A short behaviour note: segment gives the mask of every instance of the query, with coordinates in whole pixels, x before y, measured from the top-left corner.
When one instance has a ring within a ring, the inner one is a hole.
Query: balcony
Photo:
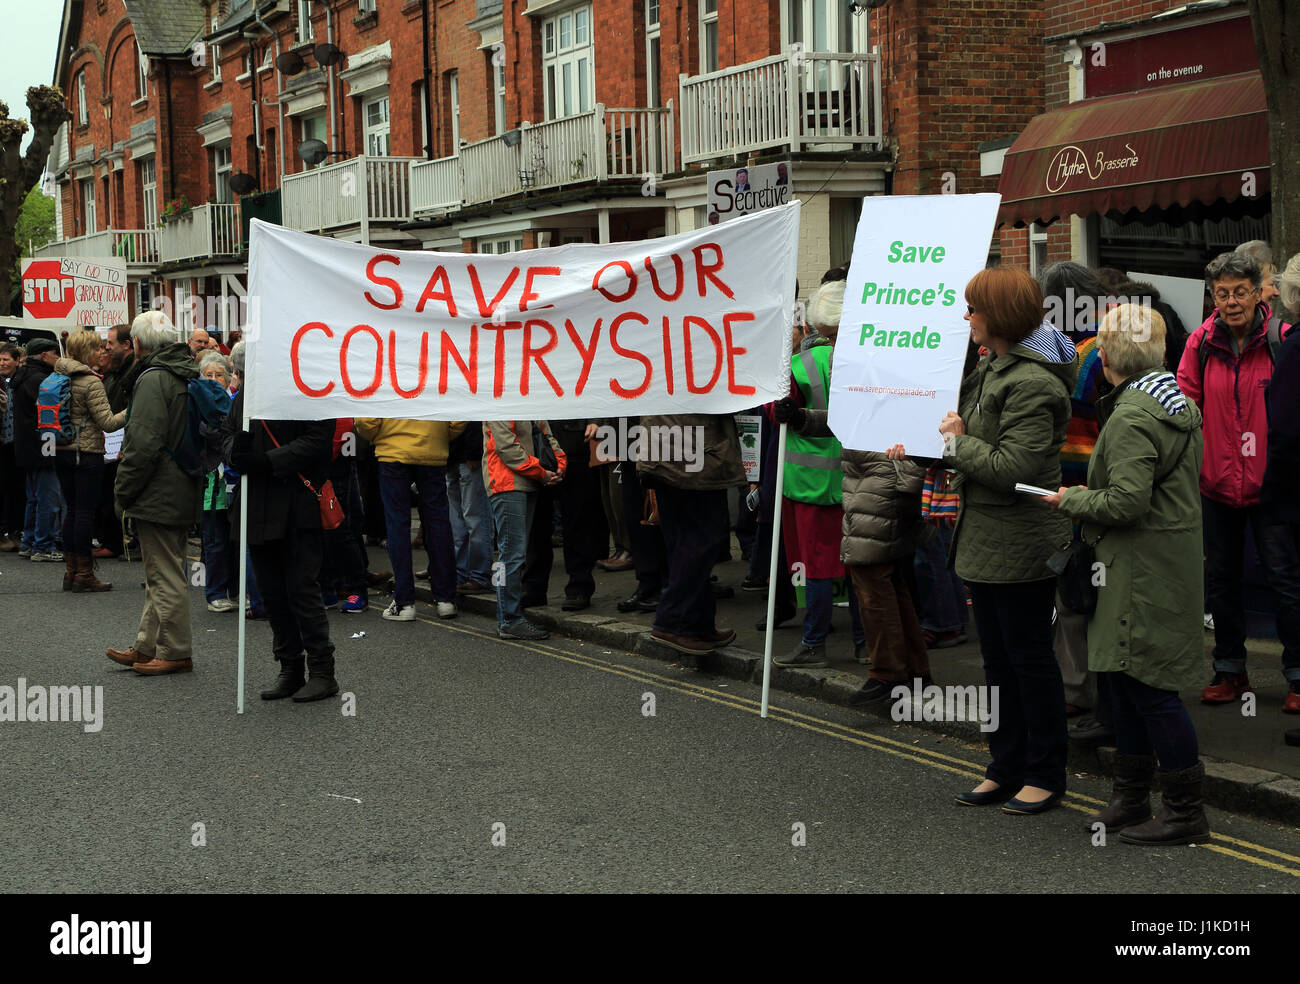
[[[686,164],[774,149],[843,151],[875,149],[882,145],[880,62],[878,49],[868,54],[794,51],[707,74],[681,79],[679,87],[682,162]]]
[[[489,202],[519,194],[587,182],[603,182],[613,179],[643,179],[648,175],[658,176],[674,168],[673,107],[656,109],[608,109],[601,105],[587,113],[522,128],[463,147],[458,156],[414,163],[411,168],[412,211],[419,215]]]
[[[283,175],[281,201],[284,226],[304,231],[323,232],[351,227],[367,227],[373,223],[397,224],[410,221],[412,214],[412,165],[416,158],[362,156],[291,175]]]
[[[120,257],[126,260],[129,271],[134,272],[159,264],[159,252],[157,230],[107,230],[76,238],[56,241],[34,251],[33,256],[37,258],[83,257]]]
[[[165,263],[237,256],[241,251],[243,242],[238,205],[231,203],[209,203],[192,208],[189,213],[169,219],[159,230],[161,260]]]

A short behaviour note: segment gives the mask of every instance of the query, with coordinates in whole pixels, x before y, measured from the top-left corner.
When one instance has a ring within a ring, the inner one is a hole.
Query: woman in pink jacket
[[[1262,272],[1254,258],[1236,253],[1223,253],[1206,267],[1206,279],[1216,306],[1210,317],[1189,339],[1176,375],[1181,392],[1194,400],[1203,413],[1204,454],[1200,482],[1202,498],[1208,605],[1215,629],[1214,678],[1200,696],[1205,704],[1232,704],[1251,689],[1246,670],[1246,623],[1243,596],[1243,577],[1246,525],[1250,523],[1259,560],[1279,601],[1278,633],[1284,647],[1283,668],[1289,687],[1283,710],[1300,714],[1300,571],[1287,561],[1282,536],[1286,530],[1270,523],[1258,506],[1267,455],[1267,426],[1265,396],[1273,371],[1276,349],[1289,327],[1270,328],[1271,309],[1261,301]]]

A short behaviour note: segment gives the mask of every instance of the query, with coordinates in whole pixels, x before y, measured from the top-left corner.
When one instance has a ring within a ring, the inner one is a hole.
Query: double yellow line
[[[579,655],[547,646],[507,639],[438,621],[417,616],[417,620],[450,631],[491,641],[703,700],[739,711],[757,715],[760,711],[759,701],[698,684],[632,668],[593,656]],[[984,767],[968,760],[861,730],[770,704],[769,718],[808,731],[912,761],[928,767],[978,780],[984,779]],[[1212,842],[1200,846],[1208,850],[1300,878],[1300,857],[1240,839],[1212,833]],[[1071,792],[1061,801],[1064,807],[1089,815],[1106,805],[1106,801]],[[1268,859],[1277,857],[1290,865]]]

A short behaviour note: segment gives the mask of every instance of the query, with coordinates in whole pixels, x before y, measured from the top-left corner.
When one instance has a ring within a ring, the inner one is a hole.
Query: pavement
[[[1256,697],[1255,705],[1203,705],[1195,691],[1182,694],[1195,727],[1207,769],[1207,798],[1211,803],[1300,826],[1300,747],[1286,746],[1282,737],[1285,730],[1300,728],[1300,716],[1280,712],[1288,688],[1281,672],[1281,644],[1275,639],[1251,639],[1248,645],[1251,675]],[[565,577],[561,550],[556,549],[547,607],[529,609],[528,617],[552,631],[672,662],[683,657],[649,637],[654,615],[617,612],[616,604],[635,590],[635,573],[595,571],[597,588],[590,608],[580,613],[562,612]],[[717,625],[738,631],[734,645],[716,653],[708,669],[733,679],[761,682],[765,637],[755,626],[766,614],[766,595],[739,589],[749,567],[733,537],[732,560],[714,566],[717,586],[734,590],[734,597],[718,600]],[[827,647],[830,669],[789,669],[773,666],[772,691],[809,696],[843,706],[865,681],[869,668],[854,661],[848,608],[837,606]],[[983,685],[984,677],[973,619],[964,645],[931,651],[932,673],[938,685]],[[1076,770],[1109,775],[1113,749],[1105,746],[1088,748],[1071,743],[1070,765]],[[782,655],[799,644],[802,612],[773,633],[773,656]],[[982,740],[976,722],[937,721],[925,723],[927,728],[974,741]],[[475,595],[462,598],[463,609],[485,615],[495,615],[494,595]],[[1206,632],[1206,684],[1210,683],[1213,634]],[[863,712],[888,717],[891,703],[887,700]],[[381,548],[373,548],[372,567],[385,558]],[[418,582],[421,596],[430,601],[426,582]]]
[[[560,635],[538,645],[499,640],[493,620],[466,609],[447,622],[422,603],[415,623],[385,622],[376,607],[361,615],[329,614],[342,692],[337,699],[302,705],[256,698],[275,675],[267,623],[248,622],[248,705],[243,716],[235,714],[237,616],[207,613],[197,588],[193,592],[194,673],[147,679],[107,661],[102,650],[131,642],[142,599],[140,563],[101,563],[115,590],[101,594],[62,594],[59,565],[36,565],[0,554],[0,685],[80,685],[102,688],[102,729],[90,733],[78,722],[0,722],[5,766],[0,775],[0,883],[5,892],[431,892],[435,891],[1256,893],[1300,891],[1300,831],[1276,822],[1212,807],[1213,842],[1193,848],[1137,848],[1089,835],[1082,821],[1110,792],[1106,779],[1076,771],[1063,807],[1036,818],[956,806],[953,793],[973,786],[983,771],[984,748],[963,738],[850,711],[817,695],[775,691],[770,718],[760,720],[756,685],[655,654]]]

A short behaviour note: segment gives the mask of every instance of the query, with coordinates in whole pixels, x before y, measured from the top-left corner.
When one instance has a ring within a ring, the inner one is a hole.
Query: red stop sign
[[[23,278],[23,305],[25,314],[36,319],[65,319],[75,305],[74,278],[70,275],[62,275],[59,260],[43,260],[30,263]]]

